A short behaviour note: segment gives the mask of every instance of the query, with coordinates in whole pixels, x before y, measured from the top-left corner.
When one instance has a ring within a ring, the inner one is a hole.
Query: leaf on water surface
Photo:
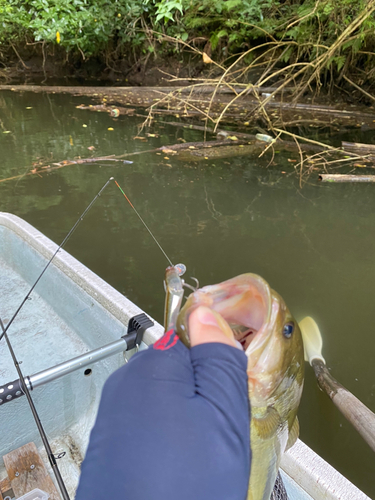
[[[8,130],[7,131],[3,131],[3,134],[8,134],[12,132]]]
[[[114,131],[114,128],[110,127],[108,127],[108,131]]]
[[[91,146],[87,147],[88,150],[92,151],[96,149],[95,146]]]
[[[87,124],[83,124],[82,126],[83,128],[87,128]]]
[[[26,109],[29,110],[33,108],[31,106],[27,106]]]

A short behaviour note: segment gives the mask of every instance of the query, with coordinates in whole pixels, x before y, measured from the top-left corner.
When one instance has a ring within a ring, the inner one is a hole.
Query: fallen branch
[[[355,183],[362,182],[370,183],[375,182],[375,175],[360,175],[340,174],[320,174],[318,179],[323,182],[332,182],[336,183],[347,182]]]
[[[363,89],[352,81],[345,75],[343,75],[343,78],[354,87],[358,90],[360,91],[369,98],[375,101],[375,97],[370,94]]]
[[[354,152],[358,154],[367,155],[375,155],[375,145],[369,144],[357,143],[353,143],[342,141],[342,147],[347,150]]]

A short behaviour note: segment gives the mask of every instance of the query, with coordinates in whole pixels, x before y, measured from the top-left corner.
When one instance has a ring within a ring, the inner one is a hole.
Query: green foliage
[[[110,52],[118,58],[133,51],[143,53],[152,52],[156,49],[149,42],[153,31],[160,32],[188,42],[193,39],[210,41],[213,58],[222,59],[273,39],[283,43],[279,51],[280,61],[285,64],[298,61],[314,61],[330,47],[350,24],[368,5],[368,0],[260,0],[0,0],[0,46],[5,47],[11,42],[20,45],[26,42],[39,43],[45,46],[58,46],[67,52],[72,52],[84,57],[97,56],[102,57]],[[375,16],[371,15],[358,28],[331,56],[325,63],[327,71],[339,73],[351,65],[366,64],[370,53],[375,50]],[[161,50],[171,50],[171,45],[163,44]],[[250,61],[255,55],[250,53],[245,60]],[[178,45],[174,45],[173,50],[177,50]]]
[[[58,44],[68,51],[78,50],[86,56],[97,54],[102,50],[112,45],[123,45],[130,42],[134,45],[141,43],[145,38],[141,30],[136,30],[137,21],[142,17],[147,10],[147,6],[140,2],[104,0],[7,0],[8,9],[2,9],[0,4],[0,43],[6,43],[10,34],[17,39],[23,38],[35,42],[43,42],[51,44]]]

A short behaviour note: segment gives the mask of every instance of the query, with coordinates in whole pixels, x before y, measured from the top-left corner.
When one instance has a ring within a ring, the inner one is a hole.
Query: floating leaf
[[[8,130],[7,131],[3,131],[3,134],[8,134],[12,132]]]
[[[28,110],[33,109],[31,108],[33,107],[29,106],[25,108]]]
[[[82,126],[83,128],[87,128],[87,124],[83,124]]]
[[[91,151],[95,150],[96,148],[93,146],[89,146],[87,149]]]
[[[110,127],[108,127],[108,131],[114,131],[114,128]]]

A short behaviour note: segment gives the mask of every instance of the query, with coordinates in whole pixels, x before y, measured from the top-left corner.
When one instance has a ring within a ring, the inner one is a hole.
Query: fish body
[[[191,294],[177,318],[176,332],[183,343],[190,348],[188,321],[189,316],[194,309],[203,305],[219,313],[223,321],[221,327],[226,335],[234,337],[244,350],[248,358],[248,385],[251,408],[251,421],[250,428],[252,459],[248,495],[247,500],[269,500],[275,483],[282,455],[297,440],[299,428],[296,415],[302,393],[304,374],[304,358],[302,338],[299,328],[282,298],[259,276],[254,274],[244,274],[219,284],[204,287]]]

